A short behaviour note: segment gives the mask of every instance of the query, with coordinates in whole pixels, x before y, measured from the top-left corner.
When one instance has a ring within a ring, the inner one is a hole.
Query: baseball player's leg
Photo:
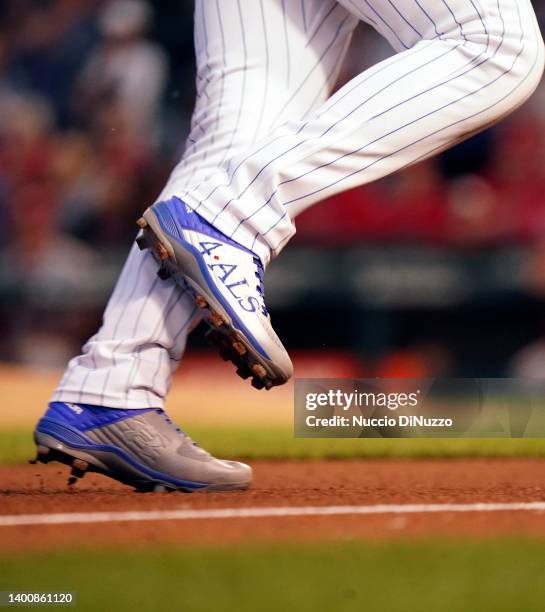
[[[250,0],[229,3],[197,1],[195,13],[195,40],[197,63],[197,100],[183,158],[175,168],[160,198],[180,192],[221,168],[224,161],[246,149],[289,116],[301,118],[323,103],[335,81],[354,21],[333,1],[306,0],[296,6],[273,0],[257,3]],[[161,405],[170,385],[171,375],[182,357],[188,332],[198,320],[194,303],[174,282],[160,282],[150,254],[133,247],[105,312],[101,329],[86,344],[82,353],[71,361],[52,400],[105,405],[121,408],[139,408]],[[278,30],[285,36],[285,43],[278,51],[276,37]]]
[[[398,49],[398,54],[366,71],[351,81],[307,119],[288,121],[241,155],[232,159],[226,168],[184,195],[184,202],[224,234],[257,254],[265,262],[281,250],[295,230],[293,220],[298,213],[327,196],[379,178],[442,150],[495,122],[525,101],[537,86],[543,70],[543,45],[530,0],[429,0],[383,2],[368,0],[341,0],[344,7],[375,26]]]
[[[170,383],[170,374],[182,355],[187,334],[196,319],[194,302],[175,283],[160,281],[150,254],[133,248],[106,310],[103,324],[97,335],[88,342],[82,355],[72,360],[48,410],[35,431],[40,461],[59,459],[74,465],[77,474],[90,465],[144,489],[153,485],[175,488],[244,488],[252,477],[250,468],[234,462],[219,462],[190,442],[160,409]],[[241,0],[228,6],[224,2],[197,2],[195,21],[198,66],[198,97],[185,156],[175,169],[164,194],[173,188],[182,189],[216,171],[229,156],[242,151],[288,116],[302,117],[323,102],[330,92],[355,21],[332,1],[310,0],[285,8],[282,0],[267,0],[258,4],[251,0]],[[273,52],[272,32],[284,28],[285,53]],[[328,37],[323,47],[318,33],[338,31],[339,35]],[[146,447],[145,451],[133,443],[138,440]]]
[[[183,353],[188,332],[197,321],[195,305],[181,289],[172,283],[163,283],[157,276],[157,267],[150,257],[133,246],[104,312],[102,325],[96,334],[87,341],[80,354],[70,361],[51,400],[109,406],[113,408],[141,408],[151,406],[161,407],[170,384],[171,375]]]
[[[293,372],[289,357],[270,325],[262,289],[263,266],[278,253],[295,231],[293,220],[303,209],[336,192],[372,181],[444,149],[492,123],[523,102],[535,88],[543,69],[543,45],[529,0],[462,0],[381,2],[366,0],[341,0],[338,9],[373,24],[393,44],[398,54],[356,77],[316,111],[303,120],[293,117],[240,155],[228,159],[221,170],[187,190],[173,191],[177,197],[156,204],[145,212],[141,224],[145,232],[141,247],[152,249],[164,272],[186,284],[200,307],[204,308],[209,325],[220,328],[213,334],[224,356],[237,363],[239,375],[253,377],[253,385],[268,387],[285,382]]]
[[[234,70],[238,80],[229,90],[229,96],[217,96],[216,106],[206,103],[197,119],[204,124],[213,124],[226,112],[234,121],[225,125],[231,137],[238,132],[239,142],[254,142],[273,127],[291,118],[302,119],[313,112],[328,96],[358,19],[335,1],[286,2],[282,0],[255,3],[231,1],[223,20],[217,25],[220,32],[225,25],[237,33],[243,44],[243,52],[231,56],[220,35],[201,57],[199,68],[212,65],[212,75]],[[221,356],[236,363],[238,374],[245,378],[252,377],[252,384],[260,388],[284,383],[291,374],[291,360],[271,327],[262,294],[262,265],[254,254],[232,242],[218,241],[218,234],[184,207],[180,198],[193,190],[192,185],[209,181],[193,176],[189,188],[183,176],[184,162],[174,172],[158,203],[146,212],[140,223],[145,232],[138,241],[141,248],[151,248],[161,261],[162,274],[174,276],[180,283],[193,283],[192,279],[179,273],[178,264],[185,258],[195,263],[195,275],[208,274],[206,266],[199,265],[190,253],[200,249],[207,258],[219,281],[206,286],[192,284],[190,288],[212,329],[209,337],[219,347]],[[226,155],[219,169],[229,171],[230,160],[238,156]],[[207,80],[199,77],[201,99],[207,94]],[[254,315],[243,324],[242,320],[249,311]],[[173,234],[171,243],[164,232]],[[212,136],[210,147],[216,146]],[[253,82],[248,81],[249,72]]]
[[[285,0],[228,0],[228,2],[196,0],[195,35],[197,49],[197,100],[192,125],[184,157],[174,169],[158,200],[184,196],[191,188],[229,165],[232,158],[243,153],[252,145],[288,120],[301,120],[320,107],[329,96],[335,83],[353,31],[359,20],[333,0],[300,0],[296,3]]]

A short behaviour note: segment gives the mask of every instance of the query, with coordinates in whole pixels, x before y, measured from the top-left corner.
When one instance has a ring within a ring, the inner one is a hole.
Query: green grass
[[[502,612],[543,610],[545,599],[545,582],[543,578],[545,543],[525,541],[503,540],[499,541],[357,543],[297,545],[255,545],[224,549],[138,548],[128,551],[81,551],[0,555],[0,590],[72,590],[76,592],[76,610],[153,610],[290,612],[353,611],[421,612],[426,611]]]
[[[254,459],[261,458],[269,459],[368,458],[396,458],[503,457],[519,456],[545,457],[545,440],[537,439],[381,439],[296,439],[289,428],[246,428],[219,426],[215,427],[192,427],[187,431],[205,448],[218,456]],[[0,430],[0,463],[22,463],[35,454],[30,430]]]

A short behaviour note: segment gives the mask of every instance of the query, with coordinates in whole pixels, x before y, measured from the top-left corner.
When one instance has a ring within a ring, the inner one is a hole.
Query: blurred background
[[[194,95],[194,65],[192,31],[193,3],[189,0],[138,1],[114,0],[1,0],[0,5],[0,361],[27,365],[60,367],[99,326],[102,311],[135,234],[134,220],[155,198],[180,155],[188,130]],[[345,193],[315,207],[298,218],[296,238],[270,269],[267,294],[278,334],[301,359],[309,354],[317,364],[316,376],[333,370],[339,375],[429,378],[435,376],[543,376],[545,372],[545,83],[527,105],[503,123],[438,157],[374,184]],[[339,84],[392,52],[384,41],[363,24],[356,32]],[[193,334],[190,350],[205,350],[201,331]],[[541,25],[545,28],[545,0],[534,1]]]

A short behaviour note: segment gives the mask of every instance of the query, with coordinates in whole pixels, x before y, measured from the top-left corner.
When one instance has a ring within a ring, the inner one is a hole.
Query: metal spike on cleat
[[[144,217],[140,217],[137,221],[136,224],[142,229],[144,229],[148,227],[148,224]]]
[[[169,258],[169,254],[167,249],[163,244],[159,243],[157,243],[155,249],[159,259],[163,261]]]
[[[74,468],[81,471],[82,472],[86,472],[89,468],[89,463],[83,460],[79,459],[74,459],[73,463],[72,464]]]
[[[245,366],[241,366],[237,368],[236,373],[237,375],[245,380],[249,378],[252,374],[250,370]]]
[[[48,456],[50,452],[49,448],[41,445],[37,445],[37,453],[35,458],[28,461],[31,464],[35,464],[39,462],[42,463],[48,463]]]
[[[199,295],[198,294],[195,298],[195,302],[198,307],[202,309],[204,309],[208,308],[208,304],[206,300],[203,296]]]
[[[259,376],[258,377],[264,379],[267,375],[267,373],[265,369],[262,365],[256,363],[251,368],[255,375]]]
[[[141,231],[138,235],[136,239],[136,243],[138,247],[140,250],[144,250],[148,248],[148,241],[143,231]]]
[[[215,327],[221,327],[224,323],[223,319],[220,314],[215,312],[211,312],[210,320],[211,324]]]
[[[219,350],[219,354],[220,358],[224,361],[231,361],[232,357],[230,353],[226,348],[220,346]]]
[[[245,355],[247,351],[247,350],[243,343],[239,341],[232,342],[232,346],[239,355]]]
[[[157,272],[157,276],[162,280],[168,280],[171,276],[171,274],[169,270],[163,267],[160,267]]]
[[[75,477],[76,479],[79,478],[83,478],[84,474],[85,476],[85,471],[75,467],[73,467],[71,471],[71,476]]]
[[[257,389],[260,390],[264,388],[265,387],[265,383],[263,381],[258,378],[256,378],[254,377],[251,382],[252,386]]]
[[[71,486],[79,479],[83,478],[90,466],[86,461],[77,458],[73,460],[71,474],[68,480],[68,484]]]

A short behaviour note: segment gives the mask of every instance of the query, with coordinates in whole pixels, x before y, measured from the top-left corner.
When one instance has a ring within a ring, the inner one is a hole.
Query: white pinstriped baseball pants
[[[195,39],[197,62],[197,100],[184,156],[173,172],[159,199],[177,195],[227,235],[258,253],[265,263],[278,253],[295,231],[293,219],[306,208],[330,195],[377,179],[441,151],[502,118],[530,97],[542,76],[544,59],[543,44],[529,0],[196,0]],[[186,338],[196,316],[192,301],[171,282],[158,281],[152,256],[133,247],[104,315],[103,326],[70,363],[53,399],[126,408],[162,406],[172,375],[184,351]],[[331,91],[354,28],[360,19],[369,23],[390,42],[396,54],[359,75],[330,97]]]

